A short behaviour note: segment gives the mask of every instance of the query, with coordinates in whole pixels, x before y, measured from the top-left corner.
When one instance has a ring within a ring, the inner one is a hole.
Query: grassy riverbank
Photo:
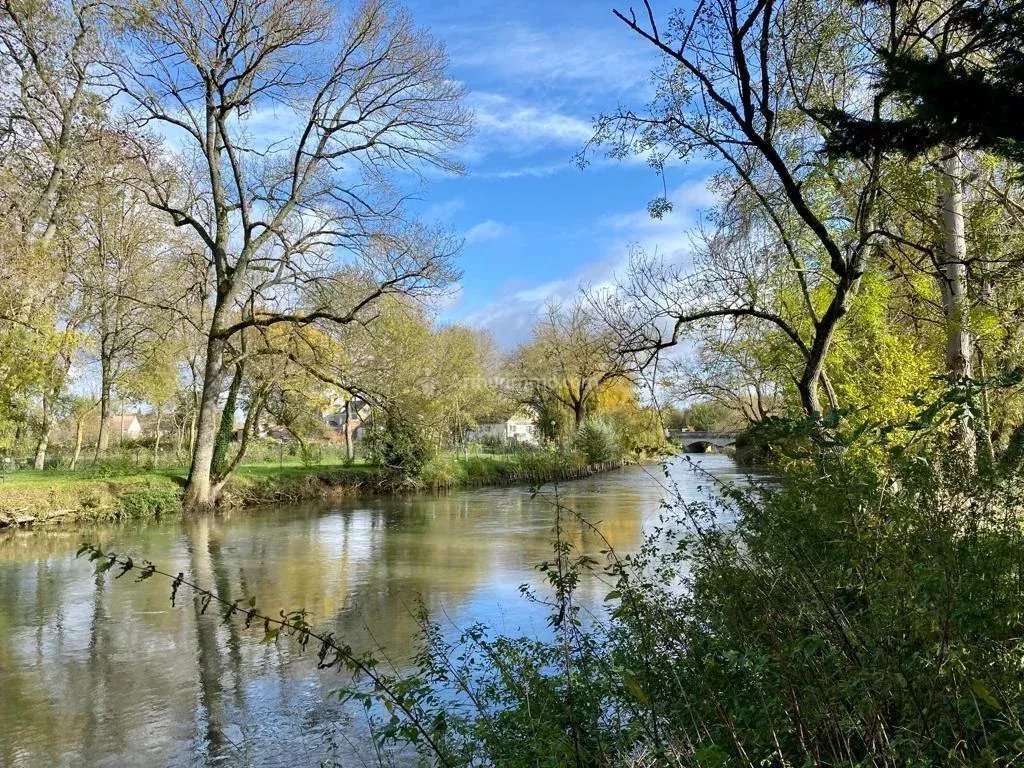
[[[371,494],[547,482],[579,478],[620,464],[589,465],[579,453],[538,451],[518,454],[457,456],[445,453],[431,460],[416,478],[402,478],[383,467],[367,464],[284,465],[272,464],[244,466],[236,471],[225,490],[224,502],[238,506],[319,499],[358,494]],[[186,468],[153,469],[20,471],[7,474],[0,482],[0,527],[63,524],[81,520],[118,520],[180,513]]]

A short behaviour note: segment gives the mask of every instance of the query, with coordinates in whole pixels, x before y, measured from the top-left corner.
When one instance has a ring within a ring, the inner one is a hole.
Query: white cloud
[[[459,212],[465,208],[465,201],[460,198],[455,198],[434,203],[425,207],[420,214],[420,218],[426,221],[435,223],[448,222]]]
[[[475,171],[471,174],[476,178],[493,179],[540,178],[550,176],[563,171],[573,169],[575,164],[567,160],[563,162],[525,166],[494,171]]]
[[[595,261],[584,265],[568,277],[506,291],[500,298],[462,318],[462,322],[489,330],[501,346],[509,348],[525,340],[546,304],[553,302],[569,302],[577,298],[582,287],[600,293],[614,288],[617,275],[625,270],[633,253],[639,251],[671,261],[682,262],[689,258],[691,238],[699,210],[715,203],[716,199],[706,178],[688,181],[670,192],[668,197],[674,204],[673,210],[661,219],[652,219],[646,209],[637,209],[610,217],[597,225],[606,231],[604,256]]]
[[[668,193],[667,198],[672,205],[672,210],[659,219],[652,218],[646,209],[632,211],[610,217],[604,222],[614,230],[627,233],[639,238],[658,237],[680,230],[689,230],[695,222],[699,211],[713,206],[717,201],[717,196],[710,186],[710,177],[685,182]]]
[[[501,238],[506,236],[512,232],[510,227],[500,222],[488,219],[475,225],[465,232],[464,237],[466,244],[477,244]]]
[[[533,104],[496,93],[478,92],[471,95],[469,101],[474,111],[478,142],[477,146],[486,150],[494,148],[493,144],[496,139],[503,143],[504,148],[529,149],[533,150],[556,146],[580,146],[592,136],[592,127],[588,121],[560,112],[553,108]]]
[[[627,30],[618,28],[612,23],[589,29],[579,27],[538,29],[519,23],[511,22],[497,25],[478,26],[466,25],[448,28],[446,35],[453,59],[458,66],[478,68],[505,79],[524,83],[535,89],[549,89],[553,85],[571,88],[578,95],[595,95],[607,102],[608,94],[643,93],[649,87],[651,70],[656,59],[650,48],[633,40]],[[495,45],[480,45],[481,38],[495,40]]]

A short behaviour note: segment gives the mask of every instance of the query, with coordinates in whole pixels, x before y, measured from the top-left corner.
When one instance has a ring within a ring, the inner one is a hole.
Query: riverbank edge
[[[556,461],[525,467],[518,461],[491,461],[488,472],[468,471],[449,478],[421,480],[399,479],[385,468],[365,466],[290,468],[232,477],[224,490],[221,505],[231,508],[244,508],[276,503],[319,501],[362,496],[397,495],[412,493],[442,493],[463,488],[497,487],[570,481],[621,468],[627,463],[620,461],[588,464],[575,461],[570,457],[558,457]],[[168,472],[118,477],[74,479],[49,485],[12,487],[0,484],[0,529],[48,527],[85,522],[117,522],[183,513],[182,500],[183,478]]]

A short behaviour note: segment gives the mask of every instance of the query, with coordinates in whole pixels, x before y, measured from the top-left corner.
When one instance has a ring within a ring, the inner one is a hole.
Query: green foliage
[[[538,431],[542,440],[546,443],[562,442],[567,436],[571,435],[573,422],[573,415],[566,407],[553,398],[549,397],[538,397],[533,404],[537,417]]]
[[[695,403],[682,410],[673,414],[672,422],[676,425],[668,428],[680,429],[685,428],[700,431],[716,431],[733,429],[736,421],[735,414],[723,404],[708,400]]]
[[[698,503],[677,499],[641,551],[629,556],[607,551],[604,569],[614,580],[608,620],[581,620],[571,594],[597,564],[565,543],[590,524],[565,509],[557,512],[555,557],[540,566],[554,592],[550,639],[492,637],[476,626],[450,646],[429,631],[415,678],[421,690],[432,690],[447,719],[446,746],[452,765],[543,766],[577,765],[716,766],[740,765],[947,766],[1012,765],[1024,735],[1024,688],[1020,683],[1022,585],[1020,559],[1024,538],[1018,519],[1024,506],[1018,477],[1004,476],[981,483],[938,468],[922,454],[902,454],[882,470],[849,454],[825,452],[772,487],[742,491],[725,487],[718,502]]]
[[[591,417],[585,420],[578,430],[574,445],[586,458],[588,463],[595,464],[611,462],[618,460],[622,453],[619,437],[614,426],[608,421],[602,418]]]
[[[893,422],[909,419],[916,409],[912,398],[925,386],[935,391],[937,383],[931,378],[943,369],[939,353],[943,340],[937,336],[921,338],[901,324],[897,316],[902,308],[891,281],[876,273],[868,273],[862,279],[857,302],[836,334],[828,363],[828,369],[841,409],[856,413],[862,418]],[[932,279],[927,284],[928,291],[921,299],[933,298],[936,290]]]
[[[450,488],[462,485],[467,480],[468,474],[463,463],[453,453],[441,453],[430,458],[424,465],[420,471],[419,477],[422,484],[427,488],[436,489]]]
[[[1024,24],[1019,3],[985,3],[974,0],[955,0],[944,9],[942,24],[931,34],[940,35],[944,43],[938,50],[929,45],[891,53],[880,62],[874,80],[879,93],[896,94],[905,111],[895,118],[873,123],[830,109],[821,116],[832,120],[835,129],[829,139],[828,148],[838,155],[866,156],[876,149],[901,151],[913,157],[941,145],[966,145],[1001,153],[1018,161],[1024,160],[1024,131],[1011,114],[1019,114],[1024,105],[1021,83],[1024,78]],[[881,4],[876,5],[896,18],[910,8],[909,3]],[[969,41],[958,51],[956,40]]]
[[[528,483],[536,485],[572,479],[581,476],[589,463],[583,454],[577,451],[534,449],[496,455],[477,454],[462,457],[451,453],[437,454],[425,464],[419,475],[420,484],[434,490],[447,488]]]
[[[409,478],[417,476],[424,466],[436,452],[436,448],[425,431],[411,418],[401,413],[396,408],[383,413],[381,418],[374,421],[367,438],[370,452],[378,463]]]

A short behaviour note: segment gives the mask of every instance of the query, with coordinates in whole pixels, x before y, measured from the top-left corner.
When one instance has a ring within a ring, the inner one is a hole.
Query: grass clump
[[[127,519],[154,517],[180,511],[181,497],[180,491],[175,489],[146,487],[127,491],[118,497],[120,516]]]
[[[522,450],[507,454],[472,454],[464,457],[449,453],[436,455],[425,464],[419,475],[420,486],[434,490],[520,483],[540,484],[577,478],[588,474],[590,464],[583,453],[575,450],[535,449]]]

